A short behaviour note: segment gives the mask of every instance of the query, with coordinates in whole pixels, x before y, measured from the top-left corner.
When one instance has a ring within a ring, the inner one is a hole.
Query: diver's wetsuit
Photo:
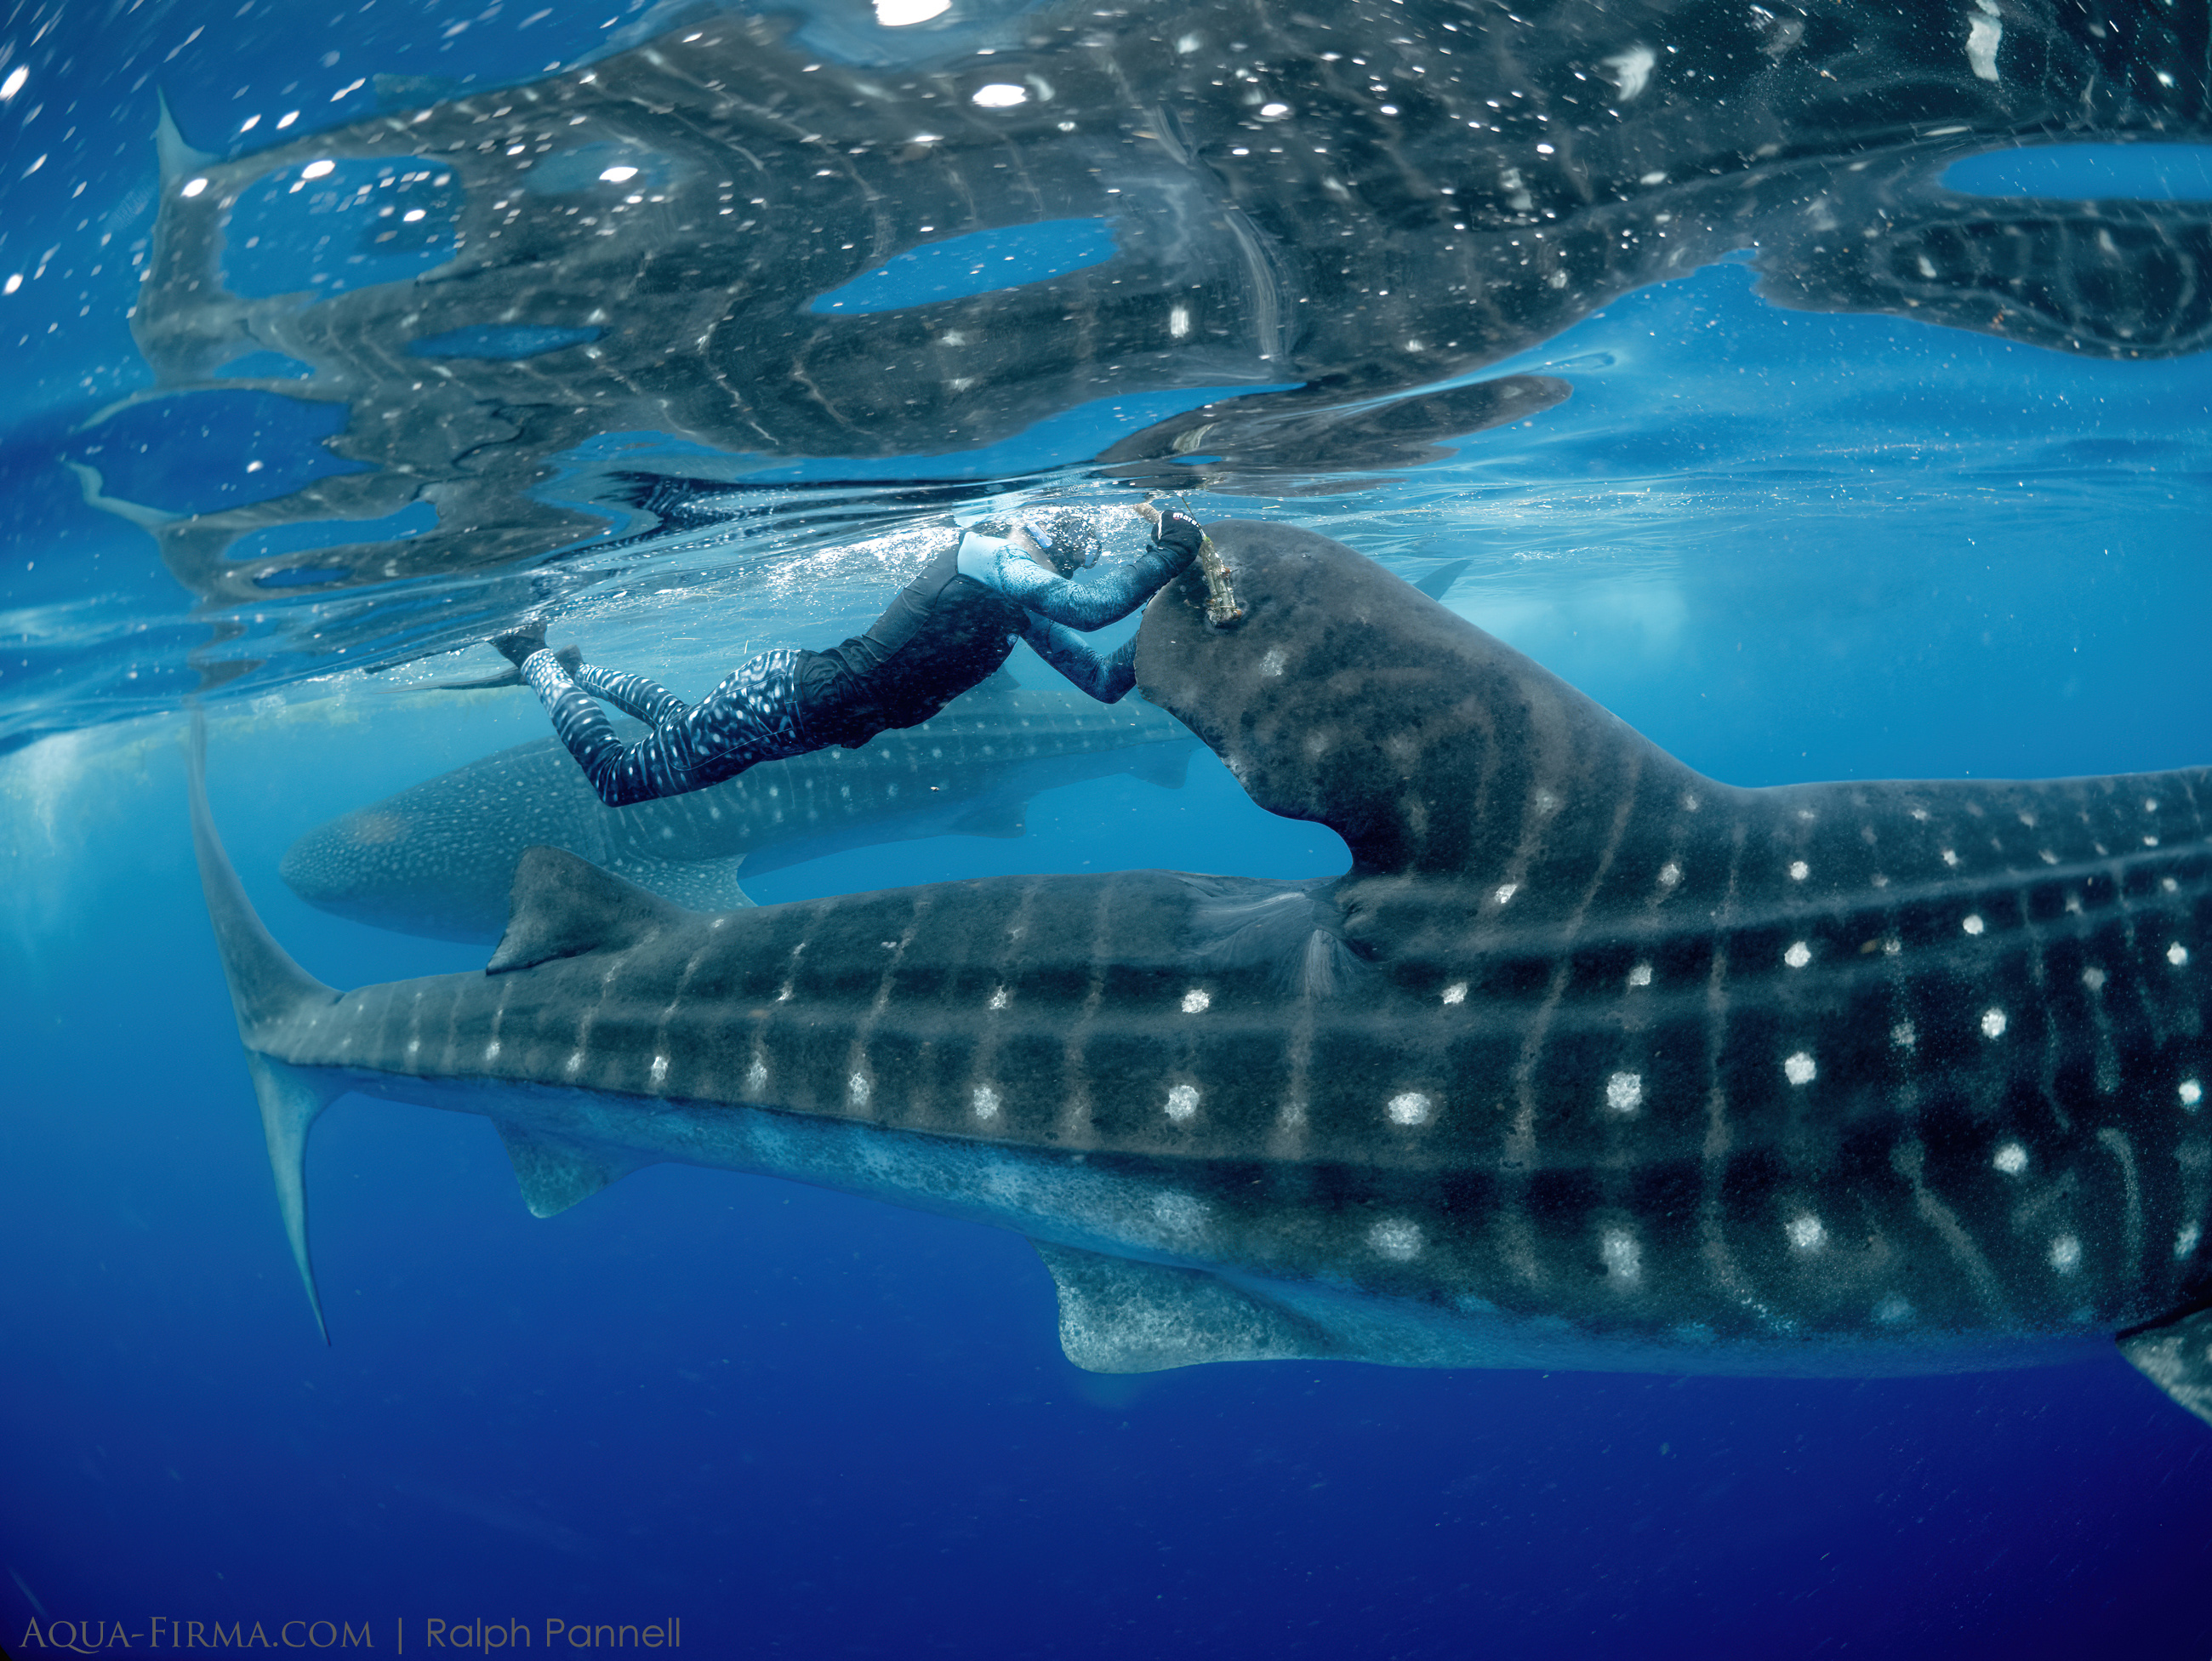
[[[572,673],[550,649],[532,652],[520,668],[547,708],[557,733],[605,803],[617,806],[710,787],[759,763],[828,746],[859,747],[883,730],[919,725],[998,669],[1020,637],[1081,690],[1103,703],[1117,702],[1133,684],[1134,637],[1103,658],[1070,630],[1093,630],[1128,615],[1188,566],[1194,554],[1169,545],[1149,548],[1096,582],[1078,587],[1003,540],[969,532],[933,558],[866,633],[827,651],[777,649],[748,659],[695,708],[648,679],[580,664]],[[652,727],[647,737],[625,746],[592,699],[601,698]]]

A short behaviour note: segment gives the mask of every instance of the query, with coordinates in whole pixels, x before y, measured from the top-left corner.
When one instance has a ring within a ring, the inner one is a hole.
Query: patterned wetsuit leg
[[[761,654],[741,665],[695,708],[642,677],[614,675],[585,664],[573,680],[550,651],[534,652],[523,666],[523,676],[538,691],[560,736],[604,802],[617,806],[699,789],[721,782],[761,762],[802,753],[817,746],[806,738],[799,720],[795,674],[800,654],[790,649]],[[592,699],[595,694],[652,724],[652,732],[635,744],[623,745]]]

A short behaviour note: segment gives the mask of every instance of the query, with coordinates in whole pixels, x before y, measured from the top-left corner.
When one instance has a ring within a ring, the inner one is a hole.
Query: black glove
[[[494,636],[489,643],[519,669],[531,654],[545,648],[545,625],[542,620],[531,622],[520,630]]]
[[[1204,539],[1204,533],[1195,519],[1179,508],[1161,509],[1152,535],[1153,545],[1174,549],[1187,562],[1197,556]]]

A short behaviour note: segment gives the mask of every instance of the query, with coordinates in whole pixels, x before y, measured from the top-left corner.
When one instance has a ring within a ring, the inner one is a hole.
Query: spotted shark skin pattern
[[[2201,204],[1986,199],[1941,187],[1950,161],[1988,148],[2084,139],[2201,142],[2212,127],[2212,33],[2202,0],[1552,0],[1511,8],[1441,0],[1352,0],[1305,10],[1243,0],[1188,0],[1172,8],[1058,3],[872,39],[897,64],[818,52],[781,17],[726,15],[517,88],[475,89],[228,158],[190,155],[173,136],[135,337],[164,394],[219,386],[346,404],[349,423],[329,447],[365,469],[264,503],[149,524],[177,580],[206,599],[264,606],[271,577],[292,592],[505,568],[598,532],[604,520],[534,490],[546,467],[607,431],[651,430],[744,455],[871,457],[972,451],[1094,399],[1206,386],[1208,476],[1347,465],[1475,431],[1527,393],[1518,420],[1565,392],[1522,377],[1488,397],[1434,389],[1548,338],[1626,292],[1753,247],[1766,295],[1787,306],[1889,313],[2097,357],[2168,357],[2212,342],[2212,211]],[[222,226],[234,204],[334,160],[416,179],[431,228],[449,220],[453,259],[416,281],[370,283],[308,304],[230,287]],[[1044,281],[884,311],[809,309],[886,263],[966,234],[1074,219],[1109,222],[1115,257]],[[270,525],[385,516],[434,495],[441,522],[410,538],[305,555],[235,549]],[[410,344],[495,323],[597,335],[516,358],[422,360]],[[373,603],[287,639],[304,656],[363,651],[394,626]],[[315,366],[313,380],[232,381],[217,371],[255,346]],[[1179,417],[1112,458],[1156,478],[1192,426]],[[619,186],[596,177],[609,155],[636,171]],[[1018,103],[977,103],[991,84],[1019,90]]]
[[[1237,629],[1211,630],[1195,575],[1163,591],[1139,633],[1139,683],[1214,747],[1261,806],[1334,825],[1355,856],[1340,880],[1265,882],[1164,872],[989,879],[698,917],[549,849],[525,857],[508,931],[487,973],[240,1001],[250,1051],[404,1100],[412,1091],[599,1147],[608,1174],[655,1157],[779,1170],[1024,1229],[1062,1270],[1064,1337],[1079,1352],[1096,1269],[1257,1293],[1264,1327],[1213,1354],[1341,1354],[1389,1361],[1878,1374],[2064,1359],[2202,1303],[2207,1290],[2206,800],[2205,770],[2048,782],[1927,782],[1737,789],[1694,774],[1569,686],[1338,543],[1280,525],[1212,526],[1247,613]],[[835,1159],[763,1152],[834,1134],[860,1140]]]
[[[495,942],[507,923],[509,889],[517,858],[532,844],[558,846],[688,906],[712,910],[747,904],[738,879],[838,849],[939,834],[1018,835],[1024,800],[1036,790],[1123,770],[1176,782],[1191,745],[1186,728],[1139,699],[1106,708],[1060,688],[1021,689],[1003,675],[987,682],[919,727],[884,733],[859,750],[830,749],[763,764],[708,790],[613,810],[604,806],[556,738],[531,741],[434,777],[308,830],[285,852],[279,872],[308,904],[360,922],[434,938]]]

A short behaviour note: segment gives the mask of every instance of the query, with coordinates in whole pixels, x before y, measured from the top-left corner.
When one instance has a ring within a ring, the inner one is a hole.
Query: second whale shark
[[[603,804],[556,738],[537,739],[466,764],[309,830],[287,850],[280,868],[283,879],[308,904],[359,922],[432,938],[493,942],[507,924],[509,885],[518,857],[532,844],[562,848],[681,904],[704,910],[751,905],[741,879],[848,848],[950,834],[1008,837],[1023,835],[1026,802],[1038,792],[1116,772],[1176,788],[1194,745],[1186,728],[1138,698],[1108,707],[1060,688],[1024,690],[1002,672],[929,721],[850,751],[833,748],[760,765],[709,789],[617,809]]]
[[[1337,1358],[1396,1364],[1867,1376],[2038,1364],[2121,1351],[2184,1406],[2212,1421],[2212,1149],[2205,1104],[2212,770],[2038,782],[1911,782],[1740,789],[1698,775],[1541,668],[1335,541],[1275,524],[1210,526],[1245,609],[1241,627],[1212,629],[1195,575],[1162,591],[1139,632],[1139,684],[1213,748],[1261,807],[1335,828],[1353,855],[1340,879],[1285,883],[1161,871],[995,878],[698,916],[553,849],[532,849],[515,871],[510,923],[485,970],[336,992],[300,970],[253,917],[195,789],[201,867],[295,1256],[309,1287],[303,1149],[316,1114],[346,1092],[484,1115],[498,1124],[532,1210],[550,1214],[642,1165],[666,1159],[788,1177],[1020,1231],[1033,1239],[1059,1286],[1062,1347],[1082,1366],[1124,1372],[1233,1359]]]

